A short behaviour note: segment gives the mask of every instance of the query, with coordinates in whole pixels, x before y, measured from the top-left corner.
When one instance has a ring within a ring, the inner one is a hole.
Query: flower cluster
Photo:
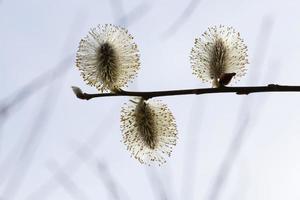
[[[219,83],[223,81],[227,74],[233,75],[236,80],[245,75],[246,70],[245,66],[248,62],[247,56],[247,48],[240,36],[241,35],[231,27],[227,27],[221,25],[212,27],[202,34],[202,38],[196,38],[194,46],[191,51],[191,55],[190,57],[194,76],[195,75],[204,82],[212,82],[213,86],[216,87],[220,86]]]
[[[113,91],[118,90],[122,87],[126,86],[128,82],[133,80],[136,75],[140,65],[139,58],[139,52],[136,45],[133,40],[133,38],[126,29],[113,25],[108,24],[103,26],[97,26],[96,28],[92,28],[87,36],[80,41],[79,48],[77,52],[76,64],[87,84],[97,87],[101,92],[106,91]]]
[[[83,78],[89,85],[94,86],[101,92],[109,92],[118,94],[124,91],[121,89],[134,79],[140,67],[138,48],[133,39],[126,29],[113,25],[108,24],[103,26],[99,26],[92,28],[87,36],[83,39],[80,42],[76,57],[76,64]],[[140,96],[132,99],[121,108],[121,130],[123,134],[123,141],[130,153],[132,157],[136,158],[140,163],[147,164],[158,163],[159,165],[166,162],[166,157],[170,155],[177,142],[177,135],[178,133],[174,116],[166,104],[159,101],[154,100],[149,97]],[[220,26],[215,26],[210,28],[203,34],[201,38],[197,38],[191,52],[190,59],[193,72],[197,77],[203,81],[212,83],[213,87],[224,87],[233,79],[237,80],[244,75],[246,70],[245,66],[248,62],[247,48],[240,36],[232,27]],[[84,94],[78,87],[71,87],[78,98],[84,98]]]
[[[123,133],[123,142],[127,145],[127,149],[131,152],[131,155],[137,159],[142,163],[147,163],[158,162],[159,164],[166,163],[165,156],[170,156],[172,149],[176,144],[177,138],[177,131],[175,119],[171,112],[166,104],[161,103],[160,101],[150,100],[147,101],[142,98],[138,98],[140,99],[131,100],[130,103],[124,105],[121,112],[121,129]]]

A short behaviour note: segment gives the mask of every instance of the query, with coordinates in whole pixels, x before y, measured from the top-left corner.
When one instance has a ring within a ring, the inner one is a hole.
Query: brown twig
[[[266,86],[258,86],[236,87],[230,87],[208,88],[192,89],[174,90],[160,91],[144,92],[128,91],[120,90],[113,93],[102,93],[90,94],[82,92],[80,88],[76,87],[72,87],[74,93],[79,99],[88,100],[99,97],[122,96],[132,96],[141,97],[145,99],[156,97],[166,96],[185,95],[189,95],[193,94],[198,95],[202,94],[223,93],[235,93],[239,95],[247,95],[251,93],[266,92],[300,92],[300,86],[289,86],[274,84],[270,84]]]

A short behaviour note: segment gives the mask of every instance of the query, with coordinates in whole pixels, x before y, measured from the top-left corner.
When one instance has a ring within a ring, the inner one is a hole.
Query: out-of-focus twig
[[[127,15],[123,16],[117,20],[121,25],[121,22],[126,21],[126,24],[124,26],[128,27],[135,23],[139,20],[143,18],[141,17],[144,16],[149,12],[151,7],[148,3],[143,2],[137,6],[130,12]]]
[[[77,152],[77,154],[83,163],[86,163],[89,167],[93,167],[96,166],[96,172],[97,176],[101,181],[104,185],[109,193],[109,196],[114,200],[125,199],[129,199],[128,195],[117,180],[114,177],[110,171],[108,166],[105,161],[102,160],[102,161],[97,158],[92,151],[87,145],[84,151]],[[92,159],[87,159],[87,158],[91,158]],[[90,163],[87,162],[90,161]]]
[[[88,197],[85,193],[77,184],[77,183],[72,180],[70,176],[62,170],[54,159],[53,159],[48,163],[47,168],[54,174],[57,181],[65,190],[69,195],[71,197],[74,199],[81,200],[87,200],[88,198]],[[55,173],[58,172],[60,173]]]
[[[201,135],[201,131],[199,131],[201,127],[202,123],[202,119],[204,115],[205,111],[205,101],[202,99],[195,99],[195,100],[191,107],[190,119],[188,125],[188,133],[191,133],[186,135],[185,153],[183,169],[183,174],[181,192],[181,199],[193,199],[194,188],[195,184],[194,184],[197,168],[197,162],[196,155],[197,157],[198,148],[199,136]],[[200,105],[202,106],[197,106]]]
[[[56,176],[62,172],[67,171],[70,176],[78,171],[83,164],[83,162],[79,162],[78,159],[78,154],[81,154],[85,152],[87,148],[91,150],[89,151],[94,151],[96,148],[101,147],[101,143],[105,141],[106,137],[108,136],[107,132],[107,128],[109,128],[109,126],[103,126],[103,124],[108,124],[111,120],[111,113],[112,115],[114,109],[111,110],[113,111],[109,113],[100,124],[93,133],[93,134],[89,136],[87,140],[84,144],[79,146],[69,159],[66,162],[63,167],[60,168],[61,170],[56,171],[50,178],[39,186],[35,191],[28,195],[25,199],[28,200],[39,200],[46,197],[53,192],[59,188],[56,182]],[[86,155],[85,159],[87,160],[92,158],[87,154]]]
[[[52,82],[66,75],[67,71],[71,68],[67,64],[71,62],[74,55],[69,55],[62,59],[56,66],[33,79],[27,84],[13,94],[1,100],[0,101],[0,148],[1,146],[2,136],[1,132],[1,128],[12,112],[13,108],[20,104],[41,89],[46,86],[52,84]],[[74,37],[72,37],[73,33],[78,30],[78,25],[83,24],[86,18],[85,14],[79,13],[76,16],[72,26],[66,38],[64,46],[65,48],[72,42]],[[4,165],[6,165],[11,162],[5,162]],[[4,181],[0,178],[0,184]],[[63,49],[63,53],[66,52],[66,49]],[[10,159],[10,156],[7,157]],[[0,151],[1,154],[1,148]]]
[[[147,168],[146,171],[148,178],[150,182],[151,187],[153,191],[156,195],[157,197],[154,199],[163,200],[169,200],[168,193],[165,188],[160,177],[159,176],[157,172],[154,168]]]
[[[20,144],[16,144],[15,148],[11,151],[0,165],[1,172],[1,184],[4,180],[3,176],[7,177],[7,169],[13,170],[13,174],[9,179],[4,189],[3,196],[7,199],[14,199],[19,189],[22,185],[28,171],[34,158],[35,152],[39,145],[44,134],[43,129],[46,125],[53,111],[53,107],[56,101],[59,97],[59,91],[62,89],[61,82],[56,82],[57,79],[61,81],[63,76],[66,75],[73,57],[74,56],[70,55],[63,59],[56,67],[34,79],[22,89],[10,98],[7,98],[4,105],[0,103],[0,117],[3,110],[7,116],[7,111],[17,104],[25,100],[44,86],[49,85],[49,89],[47,91],[45,99],[36,120],[35,120],[29,136],[22,141],[21,151],[20,148]],[[71,27],[63,46],[65,47],[72,42],[72,37],[69,35],[78,29],[78,24],[83,22],[84,17],[80,14],[79,21],[75,16],[75,23]],[[13,165],[12,165],[13,161],[17,162]]]
[[[9,115],[8,111],[21,102],[28,98],[40,89],[41,89],[49,84],[51,86],[52,83],[60,77],[63,77],[66,73],[68,68],[69,69],[70,68],[71,56],[68,56],[59,63],[56,67],[51,70],[47,72],[46,72],[37,78],[33,80],[27,85],[23,87],[23,91],[19,91],[17,94],[7,98],[6,100],[1,103],[0,104],[0,110],[5,110],[5,112],[0,113],[0,117],[3,121],[2,120],[1,125],[6,117],[7,118]],[[14,150],[7,154],[7,155],[0,164],[0,184],[2,184],[4,180],[3,176],[7,176],[6,169],[8,169],[12,162],[16,157],[16,150]],[[45,98],[47,98],[51,99],[56,97],[51,97],[49,96]],[[19,145],[18,144],[15,149],[19,149]],[[49,94],[52,94],[53,91],[49,91]],[[55,92],[53,95],[56,96]],[[3,102],[7,102],[8,103],[3,103]],[[39,120],[36,121],[39,122]],[[47,101],[46,99],[45,102]]]
[[[14,94],[9,96],[4,99],[0,100],[0,116],[3,115],[8,115],[10,110],[15,106],[28,98],[38,90],[50,84],[50,83],[64,75],[67,70],[70,69],[70,65],[67,63],[70,63],[74,55],[70,55],[63,59],[57,66],[50,70],[42,74],[36,78],[32,80],[27,84],[20,89],[19,90],[19,91]]]
[[[110,172],[106,163],[104,162],[99,161],[97,167],[98,167],[98,171],[99,179],[102,180],[102,181],[106,187],[106,188],[109,192],[112,199],[117,200],[122,199],[122,198],[119,193],[117,184],[115,179]]]
[[[10,115],[12,112],[13,108],[21,103],[37,92],[37,91],[50,84],[57,79],[65,75],[69,68],[70,69],[68,64],[72,59],[72,55],[68,56],[60,62],[57,66],[50,70],[42,74],[36,78],[31,81],[16,92],[13,94],[1,100],[0,101],[0,145],[1,143],[2,133],[1,129],[6,120]],[[3,163],[3,161],[0,165],[0,169]],[[9,164],[7,162],[3,164],[5,165]],[[10,155],[7,159],[11,159]],[[0,179],[0,183],[2,182]]]
[[[124,26],[126,27],[127,25],[127,19],[124,8],[122,0],[109,0],[111,6],[112,14],[114,15],[115,21],[117,21],[119,25]]]
[[[23,146],[21,148],[20,154],[18,158],[14,167],[12,176],[9,178],[7,183],[2,194],[6,200],[10,200],[14,199],[21,186],[26,175],[30,167],[30,165],[33,159],[34,155],[39,143],[40,143],[43,135],[43,129],[47,122],[50,116],[50,114],[53,110],[52,106],[54,105],[56,101],[59,96],[58,93],[59,89],[58,85],[53,85],[57,87],[51,87],[47,90],[47,94],[35,121],[29,135],[24,142]],[[14,153],[18,152],[15,149]],[[18,146],[15,147],[18,148]]]
[[[54,67],[38,76],[25,85],[13,94],[8,96],[5,98],[0,100],[0,122],[3,116],[8,117],[8,115],[12,109],[14,107],[27,99],[36,92],[46,86],[51,84],[54,81],[64,76],[67,72],[71,68],[69,64],[73,61],[75,54],[70,54],[61,59],[58,64]],[[78,27],[82,26],[85,22],[86,18],[86,15],[79,12],[75,17],[74,21],[67,36],[63,46],[66,47],[73,42],[74,38],[73,33],[78,31]],[[66,51],[63,49],[63,53]]]
[[[185,8],[181,14],[168,28],[163,34],[163,38],[167,39],[174,35],[184,24],[193,13],[196,9],[201,1],[202,0],[191,0],[187,7]]]
[[[60,62],[57,66],[46,72],[45,72],[36,78],[32,80],[27,84],[13,94],[1,100],[0,101],[0,143],[1,145],[2,137],[1,129],[6,120],[10,115],[12,112],[13,108],[25,101],[27,99],[41,89],[48,85],[52,84],[52,82],[62,77],[67,73],[68,69],[70,69],[69,64],[71,61],[73,56],[69,55]],[[11,155],[9,155],[4,161],[0,163],[0,168],[1,170],[1,166],[9,164],[11,162],[7,162],[7,159],[12,159]],[[0,185],[3,179],[0,178]],[[0,172],[0,176],[1,178],[1,174]]]

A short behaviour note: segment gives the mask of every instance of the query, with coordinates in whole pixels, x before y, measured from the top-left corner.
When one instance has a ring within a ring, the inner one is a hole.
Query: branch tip
[[[71,86],[72,90],[76,96],[77,98],[82,99],[86,99],[85,96],[80,88],[75,86]]]

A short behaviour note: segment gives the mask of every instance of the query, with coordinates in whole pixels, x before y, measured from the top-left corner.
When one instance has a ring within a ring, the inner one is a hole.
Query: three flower
[[[76,64],[87,84],[94,86],[101,92],[118,92],[135,78],[140,67],[139,52],[136,44],[134,43],[133,38],[126,29],[113,25],[108,24],[103,26],[99,26],[92,28],[87,36],[80,41],[79,47],[76,58]],[[123,141],[132,156],[142,163],[149,164],[156,163],[161,164],[166,162],[166,157],[170,155],[177,141],[177,131],[175,119],[167,105],[159,101],[151,99],[144,99],[141,97],[136,97],[124,105],[121,111],[121,130],[123,133]],[[232,27],[220,26],[215,26],[210,28],[203,34],[201,38],[197,38],[191,52],[190,58],[193,74],[204,82],[209,82],[215,87],[224,87],[233,79],[237,80],[244,75],[246,70],[245,66],[248,62],[247,48],[240,36]]]

